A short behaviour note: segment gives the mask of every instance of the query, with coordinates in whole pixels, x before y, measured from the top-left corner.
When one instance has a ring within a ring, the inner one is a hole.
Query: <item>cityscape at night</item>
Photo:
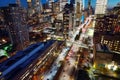
[[[0,80],[120,80],[120,0],[0,0]]]

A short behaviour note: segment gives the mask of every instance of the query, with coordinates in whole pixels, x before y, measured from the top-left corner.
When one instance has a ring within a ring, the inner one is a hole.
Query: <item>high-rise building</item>
[[[16,5],[17,3],[20,8],[21,4],[20,0],[16,0]]]
[[[2,10],[0,8],[0,44],[3,44],[10,41],[6,27],[6,25],[4,23],[4,17],[2,13]]]
[[[107,34],[114,34],[115,28],[118,24],[117,25],[118,21],[118,15],[110,14],[106,15],[105,15],[101,17],[96,18],[96,24],[95,31],[96,33]]]
[[[119,15],[120,9],[117,5],[117,9],[115,6],[111,11],[108,11],[111,13],[101,16],[102,17],[97,17],[96,19],[95,34],[94,33],[95,38],[96,39],[94,39],[96,43],[102,42],[100,43],[105,44],[109,46],[112,51],[117,52],[119,53],[120,51],[120,45],[119,47],[120,43],[120,37],[119,39],[120,31],[120,26],[119,19],[120,13]]]
[[[97,0],[96,3],[95,14],[105,14],[106,13],[107,5],[108,0]]]
[[[82,1],[83,0],[75,0],[75,12],[77,17],[77,13],[78,14],[82,12],[82,6],[83,8]]]
[[[32,0],[27,0],[28,8],[28,17],[31,17],[35,11],[34,10],[32,6],[33,6],[32,2],[34,1]]]
[[[36,13],[40,13],[42,10],[42,5],[40,1],[41,0],[33,0],[34,8]]]
[[[50,10],[51,8],[52,10],[52,5],[54,1],[55,0],[48,0]]]
[[[63,10],[65,5],[66,5],[67,2],[68,4],[68,0],[59,0],[60,4],[60,11],[62,11]]]
[[[4,19],[1,8],[0,10],[0,30],[4,29],[5,25],[4,24]],[[2,34],[1,32],[0,36]]]
[[[31,8],[32,6],[32,0],[27,0],[28,6],[28,8]]]
[[[52,2],[52,12],[56,13],[60,12],[60,2]]]
[[[28,46],[29,42],[29,34],[26,23],[26,13],[24,9],[18,6],[20,5],[17,4],[10,4],[8,5],[10,6],[1,8],[2,12],[3,16],[4,14],[5,25],[7,26],[7,30],[9,33],[9,37],[10,35],[11,42],[14,46],[14,48],[15,46],[17,50],[21,50]]]
[[[74,16],[73,18],[74,14],[72,13],[65,12],[63,15],[63,34],[65,39],[68,39],[69,37],[69,32],[73,30],[73,26],[74,22],[73,20]]]
[[[74,26],[79,26],[81,14],[82,14],[83,7],[82,0],[75,0],[74,11],[75,9],[74,13],[75,11],[74,20]]]
[[[89,15],[92,15],[93,13],[93,9],[91,4],[91,0],[88,0],[88,11]]]

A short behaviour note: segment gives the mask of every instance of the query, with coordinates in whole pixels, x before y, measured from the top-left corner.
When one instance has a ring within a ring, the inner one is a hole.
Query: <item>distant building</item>
[[[73,16],[74,16],[73,13],[65,12],[63,15],[63,27],[64,25],[63,30],[63,34],[66,40],[67,38],[68,40],[69,31],[73,30],[73,23],[74,25]]]
[[[66,5],[67,2],[68,4],[68,0],[59,0],[60,4],[60,11],[62,11],[63,10],[65,5]]]
[[[83,7],[82,0],[75,0],[74,9],[75,14],[74,17],[74,24],[75,28],[77,26],[79,26],[80,22],[80,18],[82,14]]]
[[[43,11],[47,9],[49,9],[49,3],[48,2],[44,4],[43,5]]]
[[[2,14],[2,10],[0,8],[0,45],[10,41],[6,27],[6,25],[4,23],[4,15]]]
[[[2,12],[3,16],[4,14],[5,25],[7,26],[7,30],[8,30],[11,41],[11,43],[15,46],[17,50],[21,50],[28,46],[29,42],[29,34],[26,23],[26,13],[24,9],[18,6],[18,4],[9,4],[9,6],[7,7],[3,7],[1,8]]]
[[[78,13],[82,11],[83,9],[83,7],[82,0],[75,0],[75,12]]]
[[[111,15],[107,14],[109,15],[105,15],[101,17],[96,18],[96,24],[95,31],[96,33],[107,34],[113,34],[115,30],[115,28],[118,24],[117,25],[118,21],[118,15],[110,14]]]
[[[35,11],[34,10],[32,2],[32,0],[27,0],[28,8],[28,17],[31,17]]]
[[[57,13],[61,12],[60,11],[60,2],[59,1],[57,2],[52,2],[52,12]]]
[[[93,9],[91,4],[91,0],[88,0],[88,13],[89,15],[93,15]]]
[[[96,3],[95,14],[105,14],[106,13],[107,5],[108,0],[97,0]]]
[[[51,8],[52,10],[52,5],[54,1],[55,0],[48,0],[50,10]]]
[[[33,0],[33,5],[36,13],[40,13],[42,10],[42,5],[40,1],[42,0]]]
[[[4,17],[2,13],[2,10],[0,8],[0,30],[5,29],[4,21]],[[0,36],[2,34],[1,32]]]

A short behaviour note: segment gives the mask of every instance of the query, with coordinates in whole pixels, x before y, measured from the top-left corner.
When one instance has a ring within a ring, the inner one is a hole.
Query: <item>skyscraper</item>
[[[42,5],[40,1],[41,0],[33,0],[33,4],[35,5],[33,5],[36,13],[40,13],[42,10]]]
[[[75,12],[81,12],[83,7],[82,0],[75,0]]]
[[[91,0],[88,0],[88,11],[89,15],[92,15],[93,13],[93,9],[91,4]]]
[[[25,48],[29,43],[29,34],[26,23],[26,13],[24,9],[18,6],[20,5],[17,4],[9,4],[9,6],[7,7],[0,8],[2,9],[2,13],[4,16],[5,23],[7,27],[7,31],[9,32],[10,40],[11,38],[11,43],[15,46],[17,50],[21,50]]]
[[[49,6],[49,8],[52,8],[52,3],[55,1],[53,0],[48,0]]]
[[[32,0],[27,0],[28,6],[28,8],[31,8],[32,6]]]
[[[105,14],[106,13],[107,5],[108,0],[97,0],[96,3],[95,14]]]
[[[118,53],[120,53],[120,37],[119,39],[120,31],[120,25],[119,21],[120,17],[119,19],[120,13],[119,15],[120,7],[120,6],[118,6],[114,7],[111,11],[110,9],[109,14],[105,14],[104,16],[97,17],[96,20],[94,38],[95,42],[97,43],[101,42],[102,44],[106,44],[111,50],[112,51]]]
[[[59,1],[57,2],[52,2],[52,9],[51,7],[52,11],[52,12],[57,13],[60,11],[60,2]]]
[[[28,12],[28,17],[31,17],[35,11],[34,12],[33,3],[32,5],[33,0],[27,0],[28,6],[28,10],[27,8]]]
[[[20,0],[16,0],[16,4],[18,4],[18,6],[21,6],[21,4]]]
[[[60,4],[60,10],[61,12],[66,4],[67,2],[68,4],[68,0],[59,0]]]
[[[74,21],[74,26],[79,26],[80,20],[79,20],[81,16],[83,8],[82,0],[75,0],[75,7],[74,8],[76,16],[75,14],[74,17],[75,18]]]

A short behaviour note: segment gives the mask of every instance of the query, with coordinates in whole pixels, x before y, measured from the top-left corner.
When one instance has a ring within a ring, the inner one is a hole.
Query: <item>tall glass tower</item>
[[[96,3],[95,14],[105,14],[106,13],[107,5],[108,0],[97,0]]]
[[[7,31],[9,32],[10,40],[11,38],[11,43],[12,43],[15,48],[16,46],[16,50],[21,50],[28,46],[29,44],[29,34],[27,26],[26,17],[26,13],[24,9],[18,6],[20,4],[11,4],[7,7],[3,7],[2,10],[3,11],[2,14],[4,15],[4,19],[5,23],[7,26]]]

